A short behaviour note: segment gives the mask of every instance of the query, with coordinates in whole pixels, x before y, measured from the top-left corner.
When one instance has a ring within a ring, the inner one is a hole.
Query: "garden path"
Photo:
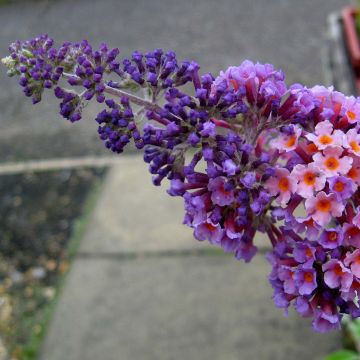
[[[181,199],[166,196],[164,187],[154,188],[140,157],[127,156],[109,171],[81,243],[80,249],[69,273],[45,342],[41,360],[81,360],[86,359],[121,360],[143,359],[150,360],[190,359],[217,359],[222,360],[257,359],[261,360],[322,359],[324,355],[340,346],[339,333],[315,334],[311,329],[310,323],[291,312],[287,318],[274,305],[271,298],[271,288],[267,281],[270,266],[263,257],[268,248],[263,238],[257,238],[260,250],[256,258],[249,264],[240,262],[205,243],[200,243],[192,238],[191,230],[180,224],[183,214]]]

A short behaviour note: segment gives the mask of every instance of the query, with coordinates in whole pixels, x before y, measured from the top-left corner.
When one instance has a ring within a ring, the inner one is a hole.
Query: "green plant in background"
[[[358,12],[356,14],[355,21],[356,29],[359,37],[360,35],[360,0],[357,1],[357,6]]]
[[[359,359],[359,355],[356,353],[352,351],[348,350],[340,350],[336,352],[335,352],[328,356],[327,356],[325,360],[357,360]]]
[[[352,320],[348,317],[344,317],[342,322],[343,328],[343,333],[344,337],[343,341],[345,349],[342,349],[328,355],[324,360],[359,360],[360,356],[360,323],[359,319]]]

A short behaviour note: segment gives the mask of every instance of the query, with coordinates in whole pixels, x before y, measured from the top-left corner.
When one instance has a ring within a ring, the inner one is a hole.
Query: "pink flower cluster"
[[[284,221],[279,234],[272,234],[277,238],[273,253],[267,256],[274,267],[269,279],[274,289],[274,299],[277,306],[287,308],[292,301],[297,311],[304,316],[314,317],[313,327],[320,332],[339,327],[342,313],[346,313],[358,318],[360,314],[359,306],[355,299],[360,287],[360,219],[359,195],[360,175],[360,140],[358,119],[360,114],[360,101],[319,85],[311,89],[303,89],[302,92],[313,97],[313,107],[306,114],[306,127],[295,123],[284,131],[266,133],[263,142],[279,156],[274,176],[267,180],[264,186],[273,197],[277,205],[272,212],[275,219]]]

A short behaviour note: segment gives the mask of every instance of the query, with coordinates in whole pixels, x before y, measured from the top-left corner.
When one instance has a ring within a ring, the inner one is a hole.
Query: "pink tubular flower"
[[[327,195],[325,192],[321,191],[314,197],[306,199],[305,204],[305,208],[309,215],[311,215],[315,222],[317,222],[320,226],[324,226],[328,224],[331,220],[332,216],[337,217],[341,216],[344,209],[344,205],[340,202],[338,202],[335,195],[331,194]]]
[[[290,151],[295,150],[298,144],[298,140],[302,132],[302,129],[297,125],[296,125],[292,127],[294,131],[293,134],[286,134],[280,133],[279,136],[271,141],[271,146],[281,151],[289,152]]]
[[[346,176],[352,180],[355,184],[360,185],[360,159],[357,157],[352,157],[353,161],[352,160],[352,165],[348,172],[347,172]]]
[[[350,152],[358,156],[360,156],[360,134],[358,134],[357,129],[350,129],[346,134],[346,140],[344,144],[344,147],[349,149]]]
[[[319,191],[323,189],[325,185],[326,181],[326,176],[319,170],[320,169],[313,164],[315,163],[311,163],[307,165],[297,164],[291,173],[291,177],[293,177],[297,182],[296,192],[300,195],[305,198],[313,196],[314,191]]]
[[[348,269],[339,261],[334,259],[329,261],[322,266],[322,270],[324,271],[324,281],[330,288],[334,289],[340,287],[340,290],[346,292],[348,291],[351,285],[353,280],[353,276],[349,269]]]
[[[286,205],[288,202],[292,193],[294,193],[296,186],[296,180],[291,177],[289,172],[287,169],[279,168],[276,169],[275,176],[268,179],[264,186],[272,196],[279,195],[276,200],[280,205]]]
[[[342,146],[344,141],[344,133],[340,130],[333,130],[333,126],[331,122],[326,120],[317,124],[315,128],[315,134],[311,133],[307,134],[306,137],[309,141],[311,141],[316,145],[318,149],[322,150],[330,146]]]
[[[222,177],[216,177],[218,178],[211,179],[209,180],[208,189],[208,190],[212,192],[211,197],[211,201],[212,199],[213,203],[221,206],[230,205],[234,200],[234,191],[232,190],[227,191],[225,188],[226,178]]]
[[[353,274],[358,278],[360,279],[360,249],[358,249],[353,252],[352,253],[348,252],[345,258],[344,263],[346,266],[350,266],[350,269]]]
[[[345,98],[343,105],[343,107],[345,111],[345,115],[349,123],[356,123],[360,118],[360,103],[358,99],[352,96]]]
[[[345,156],[341,157],[343,150],[341,147],[328,147],[323,151],[323,155],[319,152],[313,155],[314,164],[321,170],[323,171],[325,175],[329,177],[331,176],[335,176],[339,174],[347,174],[351,168],[352,163],[353,161],[351,157]]]

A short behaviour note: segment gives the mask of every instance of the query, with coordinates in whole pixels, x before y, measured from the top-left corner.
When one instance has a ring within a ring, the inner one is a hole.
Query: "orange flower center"
[[[351,120],[355,120],[356,116],[356,114],[355,113],[351,111],[347,111],[347,115]]]
[[[358,175],[357,171],[353,166],[349,171],[347,175],[347,176],[353,180],[357,180],[356,179]]]
[[[209,231],[213,231],[217,228],[210,223],[206,223],[205,226]]]
[[[304,275],[304,279],[305,281],[310,283],[311,282],[313,281],[313,274],[309,272],[306,272]]]
[[[239,87],[239,86],[236,80],[232,79],[230,79],[230,81],[235,91],[237,91]]]
[[[285,177],[281,177],[279,181],[278,186],[281,191],[288,191],[289,189],[289,182],[287,178]]]
[[[308,257],[312,257],[312,255],[313,255],[311,250],[308,248],[307,247],[305,254],[306,252],[306,256]]]
[[[313,172],[312,172],[309,171],[304,174],[304,180],[305,184],[309,186],[313,186],[315,184],[316,176]]]
[[[311,217],[310,219],[305,221],[304,224],[309,227],[313,227],[314,225],[314,221]]]
[[[332,143],[333,141],[333,139],[328,135],[323,135],[319,138],[319,142],[323,145],[328,145]]]
[[[337,192],[342,192],[344,190],[345,186],[343,182],[339,181],[337,181],[334,185],[333,189]]]
[[[358,152],[360,151],[360,147],[358,143],[355,141],[351,141],[350,144],[351,147],[354,152]]]
[[[329,212],[331,208],[331,202],[329,200],[325,199],[322,199],[318,201],[316,205],[316,209],[321,212]]]
[[[335,274],[339,276],[343,274],[343,271],[340,265],[338,264],[337,264],[334,269]]]
[[[285,145],[285,147],[289,148],[294,146],[296,142],[296,137],[297,136],[293,135],[289,137]]]
[[[318,150],[317,146],[313,143],[311,143],[307,145],[307,150],[308,152],[313,153],[317,151],[318,151]]]
[[[328,236],[328,240],[334,242],[337,240],[338,236],[338,234],[337,233],[333,231],[334,232],[329,232],[327,236]]]
[[[333,157],[328,157],[330,158],[327,158],[325,162],[325,166],[330,170],[336,170],[339,166],[340,164],[337,158]]]

